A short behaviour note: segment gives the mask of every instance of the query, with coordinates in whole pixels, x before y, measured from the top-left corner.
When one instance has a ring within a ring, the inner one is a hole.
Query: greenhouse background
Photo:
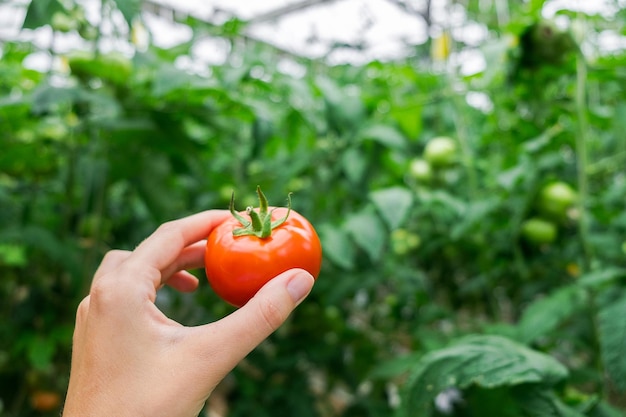
[[[163,222],[208,209],[226,209],[235,191],[238,210],[255,203],[259,184],[273,205],[282,205],[291,191],[294,208],[314,224],[324,248],[322,271],[310,296],[281,328],[234,369],[210,397],[202,416],[424,416],[507,416],[618,417],[626,413],[626,139],[626,2],[619,0],[588,1],[500,0],[304,0],[282,1],[0,0],[0,381],[0,416],[59,416],[68,382],[76,305],[87,295],[94,272],[108,249],[132,249]],[[211,291],[202,269],[193,271],[202,283],[196,292],[184,295],[166,286],[159,293],[157,305],[166,315],[188,326],[216,321],[235,310]]]

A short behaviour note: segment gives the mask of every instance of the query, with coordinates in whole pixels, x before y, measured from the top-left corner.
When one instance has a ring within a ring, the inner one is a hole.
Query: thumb
[[[210,359],[209,367],[220,368],[224,376],[231,370],[249,353],[279,327],[283,324],[294,309],[310,292],[314,283],[314,279],[308,272],[301,269],[292,269],[281,274],[271,280],[246,304],[228,316],[216,322],[195,328],[201,332],[202,343],[196,343],[199,348],[220,344],[220,354]]]

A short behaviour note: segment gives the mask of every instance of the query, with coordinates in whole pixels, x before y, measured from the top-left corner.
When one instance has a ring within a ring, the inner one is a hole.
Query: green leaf
[[[546,0],[531,0],[529,4],[529,11],[534,15],[540,16],[543,8],[543,6]]]
[[[413,203],[413,195],[409,190],[403,187],[393,187],[375,191],[370,194],[370,198],[374,204],[383,219],[392,230],[400,226],[406,219],[409,213]]]
[[[585,417],[585,415],[567,405],[562,401],[551,391],[547,390],[543,387],[535,385],[523,386],[517,387],[513,390],[516,399],[519,404],[524,416],[559,417]]]
[[[49,24],[52,17],[56,12],[64,12],[65,10],[61,3],[57,0],[31,0],[22,26],[23,29],[36,29],[42,26]]]
[[[404,136],[396,129],[390,126],[382,124],[375,124],[367,127],[360,132],[360,136],[361,140],[373,140],[388,148],[402,150],[406,149],[407,142]]]
[[[557,290],[551,294],[534,302],[527,307],[522,316],[518,326],[519,332],[519,340],[525,343],[532,343],[540,337],[547,335],[556,329],[561,323],[586,307],[587,298],[584,289],[577,285],[571,285]]]
[[[418,194],[418,198],[422,207],[433,210],[437,210],[442,207],[461,217],[467,210],[467,204],[460,199],[446,191],[438,190],[433,191],[425,190],[421,190]]]
[[[51,112],[56,112],[63,108],[69,108],[71,105],[80,95],[81,90],[77,87],[56,87],[44,82],[37,87],[33,92],[31,97],[32,103],[32,111],[36,114]]]
[[[415,362],[419,359],[419,354],[413,353],[379,363],[370,371],[369,377],[375,379],[387,380],[398,376],[408,371],[413,367]]]
[[[27,262],[26,249],[25,245],[10,244],[6,244],[0,243],[0,265],[14,266],[18,267],[25,266]]]
[[[323,249],[324,256],[330,259],[336,265],[345,269],[349,270],[354,268],[355,249],[354,244],[350,239],[348,235],[345,231],[330,224],[323,224],[317,228],[318,230]]]
[[[620,298],[608,305],[603,307],[598,314],[598,328],[600,343],[601,356],[604,364],[604,368],[617,388],[622,392],[626,393],[626,351],[626,320],[623,319],[626,315],[626,292],[624,292]]]
[[[323,76],[316,79],[316,85],[324,97],[327,119],[330,127],[339,131],[352,131],[361,124],[366,117],[366,112],[361,98],[360,89],[355,86],[350,86],[353,88],[347,88],[339,85],[335,80]]]
[[[337,105],[341,102],[343,94],[342,93],[341,88],[336,82],[329,78],[324,76],[320,76],[314,81],[320,91],[328,102],[334,105]]]
[[[344,153],[341,161],[343,169],[351,183],[357,184],[361,182],[366,171],[367,167],[367,158],[361,150],[357,148],[351,148]]]
[[[0,241],[11,242],[24,246],[31,250],[39,252],[52,261],[63,267],[69,272],[77,274],[80,262],[80,253],[68,242],[61,240],[59,236],[47,229],[36,225],[31,225],[23,227],[8,228],[4,230],[0,229]]]
[[[180,70],[173,65],[162,64],[155,73],[153,82],[152,91],[153,96],[157,97],[162,97],[172,92],[172,91],[188,89],[195,77],[192,75]]]
[[[469,336],[446,348],[429,353],[420,360],[412,371],[406,386],[405,410],[410,410],[412,415],[429,415],[434,397],[446,388],[455,387],[463,389],[473,386],[485,388],[493,388],[533,383],[547,385],[553,385],[567,376],[567,369],[553,358],[504,337],[489,335],[474,335]]]
[[[617,280],[622,279],[626,277],[626,269],[614,267],[591,272],[584,275],[580,277],[578,281],[580,285],[587,287],[591,287],[596,288],[608,284],[613,284]]]
[[[421,105],[412,104],[402,107],[393,107],[390,111],[390,115],[397,123],[400,128],[407,137],[413,139],[418,137],[422,131],[422,109]]]
[[[130,27],[134,18],[139,14],[141,8],[142,0],[114,0],[116,6],[120,11],[124,17],[129,26]]]
[[[28,356],[30,363],[35,369],[44,370],[49,366],[56,351],[56,344],[54,340],[40,336],[36,336],[29,340],[27,348],[28,350]]]
[[[603,401],[596,401],[598,402],[585,414],[589,417],[624,417],[623,413],[619,410],[615,408],[607,403]]]
[[[485,220],[491,216],[492,212],[498,208],[498,202],[490,198],[486,198],[482,200],[470,202],[467,206],[461,219],[451,230],[450,235],[452,239],[456,240],[469,233],[473,233],[475,229],[480,229],[485,224]]]
[[[507,170],[502,171],[497,175],[497,179],[498,183],[508,191],[512,190],[515,185],[527,174],[528,167],[521,164],[513,167]]]
[[[385,228],[378,216],[376,214],[372,206],[367,206],[366,208],[350,217],[345,224],[344,228],[352,237],[357,245],[366,252],[371,260],[375,262],[380,259],[386,236]]]

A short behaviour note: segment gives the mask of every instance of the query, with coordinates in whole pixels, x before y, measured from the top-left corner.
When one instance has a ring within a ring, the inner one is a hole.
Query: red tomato
[[[232,231],[243,228],[241,222],[234,217],[225,221],[211,232],[207,240],[205,262],[205,267],[208,280],[214,291],[224,300],[237,307],[244,305],[266,283],[279,274],[293,268],[301,268],[307,270],[316,279],[320,272],[322,257],[322,251],[319,238],[312,225],[300,214],[291,209],[285,222],[275,227],[270,236],[263,238],[252,235],[235,236]],[[272,213],[271,221],[277,221],[286,215],[288,209],[269,207],[267,211]],[[249,221],[250,215],[243,211],[240,215]]]
[[[43,412],[49,412],[57,409],[61,404],[61,398],[59,394],[55,392],[42,390],[38,390],[31,394],[31,403],[33,408],[38,411]]]

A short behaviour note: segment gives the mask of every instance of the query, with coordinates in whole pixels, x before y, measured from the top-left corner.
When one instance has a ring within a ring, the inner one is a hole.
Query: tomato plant
[[[430,140],[426,145],[424,152],[424,159],[433,166],[445,166],[453,164],[457,157],[457,147],[456,143],[452,138],[445,136],[439,136]]]
[[[530,242],[536,244],[546,244],[554,242],[557,236],[557,228],[555,224],[550,221],[535,217],[527,220],[522,224],[522,236]]]
[[[419,182],[427,183],[431,181],[433,176],[431,167],[429,163],[425,160],[421,158],[415,158],[410,161],[408,173],[409,173],[410,177],[414,179]]]
[[[225,389],[229,416],[370,417],[415,415],[444,416],[442,409],[422,413],[409,407],[413,397],[440,404],[452,392],[466,407],[455,413],[488,416],[505,409],[512,415],[570,415],[593,417],[623,415],[626,408],[626,374],[623,313],[626,309],[626,216],[624,212],[626,144],[621,134],[626,126],[626,48],[600,48],[599,42],[626,34],[626,10],[615,0],[588,3],[615,3],[615,16],[563,9],[557,12],[558,28],[545,21],[558,5],[543,0],[508,3],[510,15],[476,1],[455,2],[466,17],[448,27],[443,15],[434,16],[431,41],[409,48],[411,57],[333,66],[322,57],[313,61],[239,35],[239,28],[253,29],[254,22],[231,21],[210,27],[194,18],[181,20],[193,34],[188,42],[160,46],[148,20],[143,36],[136,1],[115,0],[85,15],[78,1],[11,1],[0,2],[0,15],[29,3],[23,26],[29,33],[21,42],[0,41],[0,282],[0,414],[15,417],[42,416],[30,394],[40,391],[64,393],[76,307],[89,290],[90,278],[107,248],[131,249],[162,222],[208,208],[228,206],[233,188],[253,191],[237,195],[240,206],[258,206],[253,187],[260,183],[267,196],[298,192],[298,208],[316,228],[324,249],[324,278],[316,281],[316,290],[294,313],[293,319],[235,370]],[[233,217],[221,241],[244,247],[222,274],[234,283],[243,283],[236,271],[278,264],[276,260],[254,262],[280,239],[297,242],[286,226],[300,217],[292,210],[285,224],[275,227],[270,238],[231,235],[243,225]],[[227,314],[229,307],[208,286],[188,296],[164,287],[157,307],[186,325],[204,324]],[[490,368],[494,357],[535,357],[517,345],[489,337],[466,341],[451,350],[444,347],[465,334],[499,334],[560,361],[569,370],[569,378],[544,357],[539,374],[530,363]],[[202,53],[207,36],[223,45],[224,58],[207,66]],[[43,55],[58,63],[43,72],[30,66]],[[476,25],[489,29],[468,45],[464,33]],[[566,32],[583,41],[580,50],[567,47]],[[289,209],[279,208],[270,215],[270,223],[280,221]],[[541,375],[540,387],[524,382],[524,375]],[[465,63],[467,58],[485,60],[483,69]],[[40,42],[49,31],[56,28],[54,42]],[[342,46],[329,56],[333,61],[348,50]],[[418,360],[423,371],[403,372]],[[547,387],[558,378],[558,390]],[[83,40],[73,49],[70,39]]]
[[[38,390],[31,394],[31,402],[34,409],[41,412],[49,412],[58,409],[61,404],[61,396],[55,392],[42,390]]]
[[[243,215],[234,211],[234,196],[231,200],[230,209],[233,217],[219,225],[208,237],[206,246],[205,267],[208,281],[215,292],[224,300],[237,307],[244,305],[263,285],[279,274],[293,268],[301,268],[307,270],[316,279],[320,272],[322,257],[322,248],[316,232],[308,220],[291,208],[291,197],[288,207],[269,207],[265,196],[258,186],[257,191],[260,204],[258,212],[249,207]]]
[[[548,215],[558,218],[565,218],[568,209],[575,203],[577,196],[576,191],[567,183],[560,181],[555,181],[546,185],[541,189],[539,197],[539,209]]]

